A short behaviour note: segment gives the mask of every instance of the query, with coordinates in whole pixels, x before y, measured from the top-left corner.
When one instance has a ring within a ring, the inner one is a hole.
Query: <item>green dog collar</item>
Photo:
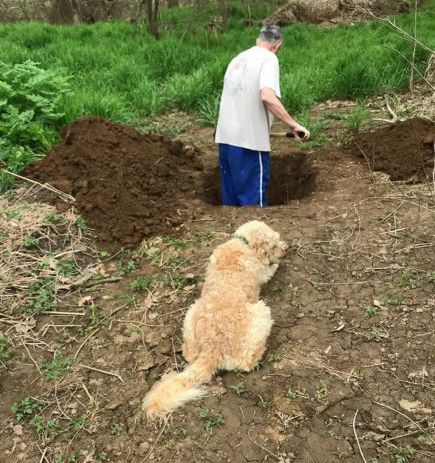
[[[249,242],[244,236],[240,235],[233,235],[235,236],[233,237],[238,239],[248,246],[249,246]]]

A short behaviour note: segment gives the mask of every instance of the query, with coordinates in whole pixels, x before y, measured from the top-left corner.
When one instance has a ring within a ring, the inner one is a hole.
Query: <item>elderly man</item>
[[[296,139],[308,139],[311,133],[295,121],[286,110],[280,101],[279,64],[276,56],[282,45],[282,35],[279,26],[267,25],[262,28],[255,46],[239,54],[230,62],[225,75],[218,122],[216,131],[215,142],[219,144],[219,156],[222,184],[222,200],[224,205],[239,206],[267,206],[267,196],[270,172],[270,140],[269,131],[274,115],[294,131]]]

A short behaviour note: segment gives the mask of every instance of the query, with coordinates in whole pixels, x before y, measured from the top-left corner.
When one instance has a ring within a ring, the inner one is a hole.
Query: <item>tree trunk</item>
[[[224,31],[227,30],[228,22],[229,9],[225,1],[226,0],[219,0],[218,5],[218,7],[219,13],[222,19],[222,28]]]
[[[160,4],[160,0],[145,0],[146,11],[147,21],[149,31],[156,39],[160,39],[160,34],[158,20],[158,12]]]
[[[72,5],[70,0],[52,0],[50,15],[50,22],[56,24],[72,24],[74,21],[74,14]]]

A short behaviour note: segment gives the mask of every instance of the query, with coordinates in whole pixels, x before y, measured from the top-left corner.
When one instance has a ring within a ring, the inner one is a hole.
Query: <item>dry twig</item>
[[[354,416],[353,421],[353,430],[356,440],[360,454],[364,463],[368,463],[367,462],[362,451],[359,440],[356,430],[355,424],[357,415],[358,415],[359,409],[357,409]]]
[[[96,326],[96,328],[82,343],[77,350],[72,360],[76,360],[81,350],[88,341],[98,332],[101,327],[102,324],[109,318],[119,311],[125,308],[129,304],[124,304],[111,312],[111,313],[107,315],[100,320]]]
[[[143,461],[144,461],[148,460],[155,448],[161,437],[169,422],[170,417],[171,417],[173,412],[171,412],[167,417],[165,420],[164,426],[162,428],[160,432],[152,446]]]
[[[250,433],[252,429],[253,427],[254,429],[254,425],[248,429],[248,437],[249,439],[252,443],[266,452],[277,460],[279,460],[279,456],[268,450],[268,449],[261,445],[251,438]]]
[[[82,364],[79,364],[78,366],[83,368],[98,372],[112,376],[114,376],[118,378],[122,383],[124,382],[122,378],[119,374],[112,372],[100,369],[86,365]]]
[[[404,417],[420,430],[422,432],[426,433],[430,441],[434,444],[435,444],[435,442],[433,438],[427,433],[427,430],[422,427],[415,421],[409,417],[405,414],[385,404],[379,402],[373,401],[376,405],[386,408]]]
[[[42,188],[52,192],[58,195],[63,201],[68,202],[75,202],[75,198],[72,196],[68,194],[57,189],[51,185],[47,184],[42,184],[36,181],[17,174],[11,172],[5,169],[2,169],[2,171],[10,175],[18,178],[27,182],[29,182]]]

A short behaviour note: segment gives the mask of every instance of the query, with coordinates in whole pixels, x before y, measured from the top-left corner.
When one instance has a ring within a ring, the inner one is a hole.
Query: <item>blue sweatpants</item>
[[[255,151],[240,147],[224,144],[219,144],[219,157],[222,188],[222,201],[223,205],[237,206],[254,206],[267,207],[267,197],[270,174],[270,152]]]

